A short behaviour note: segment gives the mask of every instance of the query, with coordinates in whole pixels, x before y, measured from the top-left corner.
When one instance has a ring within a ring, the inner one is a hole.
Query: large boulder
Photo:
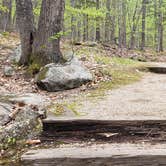
[[[39,111],[37,112],[42,116],[46,116],[45,113],[45,108],[49,105],[49,101],[44,97],[40,95],[31,93],[27,93],[27,94],[9,94],[0,95],[0,126],[4,125],[9,120],[9,115],[12,114],[13,110],[14,107],[20,103],[20,105],[24,106],[28,105],[32,105],[37,107]]]
[[[11,144],[11,146],[16,143],[16,141],[33,138],[35,135],[40,133],[42,128],[40,120],[40,115],[37,107],[27,105],[27,106],[20,108],[20,111],[16,114],[15,119],[14,119],[9,123],[0,127],[0,151],[4,148],[6,148],[10,146]]]
[[[27,93],[29,94],[24,94],[20,95],[12,94],[0,95],[0,158],[1,156],[1,151],[4,149],[11,148],[9,147],[13,148],[13,145],[17,145],[17,142],[25,140],[30,139],[32,139],[42,131],[42,126],[41,119],[46,118],[46,106],[48,102],[46,98],[36,94]]]
[[[91,81],[92,81],[93,78],[91,73],[85,68],[77,58],[73,58],[71,61],[66,63],[62,65],[58,64],[50,64],[45,66],[39,73],[37,77],[37,85],[42,89],[51,92],[60,91],[70,89],[72,89],[80,86]]]

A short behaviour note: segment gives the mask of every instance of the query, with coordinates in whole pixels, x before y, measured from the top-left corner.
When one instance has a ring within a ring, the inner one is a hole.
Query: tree
[[[73,42],[76,42],[76,36],[77,38],[76,29],[76,19],[74,15],[72,13],[71,20],[71,37]],[[70,0],[71,6],[73,8],[75,8],[76,4],[76,0]]]
[[[31,63],[35,63],[41,66],[50,63],[55,63],[60,62],[63,58],[62,59],[62,54],[60,50],[60,38],[62,34],[62,30],[63,20],[65,1],[63,0],[43,0],[42,2],[40,15],[39,20],[38,27],[36,30],[34,27],[34,17],[33,12],[32,1],[30,0],[16,0],[17,24],[18,23],[20,35],[21,40],[22,52],[21,58],[19,64],[24,65],[28,65],[31,61]]]
[[[147,0],[142,0],[142,33],[141,38],[142,36],[141,45],[141,50],[144,50],[145,46],[145,35],[146,21],[146,8]]]
[[[96,19],[96,41],[98,41],[99,43],[100,39],[100,20],[98,16]],[[100,1],[98,0],[96,0],[96,10],[99,10],[100,6]]]
[[[111,9],[110,4],[111,6],[111,0],[107,0],[106,3],[106,9],[107,9],[105,21],[105,41],[108,42],[110,41],[110,31],[111,27],[110,29],[111,21],[111,14],[110,16]]]
[[[142,11],[139,7],[139,0],[136,0],[135,4],[134,7],[135,5],[134,9],[130,25],[131,32],[129,33],[131,33],[130,38],[130,47],[128,48],[133,49],[135,48],[135,46],[136,42],[135,44],[136,40],[136,33],[139,23],[141,12]]]
[[[110,37],[111,43],[115,44],[116,43],[115,38],[116,23],[116,4],[117,2],[113,0],[111,0],[112,11],[111,14],[112,12],[111,17],[111,33]]]
[[[118,17],[119,23],[119,46],[120,48],[125,47],[126,47],[126,0],[119,0],[119,19]]]
[[[42,3],[41,11],[37,30],[34,37],[33,50],[33,57],[32,61],[36,61],[43,65],[50,63],[56,63],[61,62],[63,58],[60,49],[60,38],[62,34],[63,17],[64,15],[65,0],[43,0]]]
[[[159,52],[164,50],[165,42],[165,30],[166,12],[165,8],[166,4],[166,0],[98,0],[66,0],[66,5],[64,25],[63,32],[68,33],[67,38],[78,43],[82,41],[93,41],[108,42],[111,44],[117,44],[119,47],[131,49],[139,49],[144,50],[146,46],[146,48],[155,48],[155,50]],[[49,35],[43,29],[47,28],[42,26],[43,27],[37,26],[45,23],[41,17],[40,12],[44,17],[44,13],[49,16],[49,11],[57,10],[55,6],[61,5],[59,0],[53,0],[52,2],[48,0],[44,4],[43,0],[30,0],[26,0],[30,3],[29,6],[32,2],[34,8],[29,8],[25,7],[26,1],[24,0],[16,0],[16,2],[23,1],[22,9],[26,8],[25,12],[30,14],[25,14],[25,19],[23,24],[22,22],[23,16],[19,15],[18,23],[19,27],[24,27],[21,32],[26,32],[21,34],[21,39],[26,44],[22,44],[22,49],[24,53],[22,53],[26,56],[22,59],[20,64],[26,64],[29,60],[42,55],[46,58],[48,62],[56,61],[60,61],[62,55],[59,49],[56,50],[56,56],[50,56],[55,54],[55,52],[49,48],[52,43],[59,43],[58,39],[62,34],[61,30],[55,30]],[[0,11],[3,11],[1,8],[2,2],[6,2],[11,0],[0,0]],[[47,5],[52,3],[56,5],[50,10]],[[49,19],[45,20],[49,26],[51,28]],[[0,13],[0,23],[3,21],[1,12]],[[40,34],[43,34],[45,41],[39,39],[42,38]],[[45,5],[46,5],[47,11],[43,9],[42,5]],[[42,48],[37,45],[42,43]],[[58,11],[62,7],[58,6]],[[31,40],[30,44],[27,43]],[[46,38],[50,38],[47,41]],[[39,59],[44,59],[42,58],[36,58]],[[26,21],[31,19],[31,21]],[[52,37],[49,37],[51,35],[52,33]],[[57,18],[58,16],[54,16]],[[3,22],[3,26],[5,25]],[[41,32],[45,32],[45,34]],[[57,40],[57,36],[59,36]],[[26,46],[24,49],[24,45]],[[25,28],[30,27],[32,28]]]
[[[157,50],[158,52],[162,52],[163,50],[163,31],[164,33],[163,24],[163,11],[162,10],[163,0],[159,0],[159,7],[158,11],[159,9],[158,14],[158,46]]]
[[[0,11],[0,30],[4,32],[6,31],[10,31],[12,27],[11,28],[12,24],[12,0],[3,0],[2,2],[3,10]]]
[[[83,41],[87,41],[89,37],[89,33],[88,32],[89,28],[88,24],[89,22],[89,18],[88,14],[84,14],[83,17],[84,17],[83,20]],[[84,8],[87,8],[88,4],[87,0],[85,0],[84,4],[83,2]]]
[[[33,10],[32,1],[30,0],[16,0],[16,14],[17,16],[16,20],[19,30],[21,42],[21,48],[22,52],[21,57],[19,63],[21,65],[28,65],[32,51],[32,47],[34,34],[35,31],[34,26],[34,21]]]

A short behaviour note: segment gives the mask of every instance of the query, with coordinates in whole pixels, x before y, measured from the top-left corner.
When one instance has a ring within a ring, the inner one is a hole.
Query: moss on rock
[[[40,71],[38,75],[37,80],[38,81],[45,79],[46,75],[47,71],[48,73],[48,68],[46,67],[44,68]]]

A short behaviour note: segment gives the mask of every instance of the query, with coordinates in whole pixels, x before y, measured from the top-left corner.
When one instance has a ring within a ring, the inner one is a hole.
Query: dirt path
[[[122,87],[118,89],[112,90],[107,92],[105,96],[100,96],[102,97],[98,99],[94,98],[91,101],[87,96],[80,102],[80,106],[76,110],[81,114],[78,116],[68,114],[56,117],[51,114],[47,119],[65,120],[78,119],[83,119],[106,120],[166,120],[166,100],[165,102],[166,96],[166,75],[160,74],[146,73],[141,81],[133,84]],[[77,99],[74,98],[70,101],[75,100],[77,103]]]

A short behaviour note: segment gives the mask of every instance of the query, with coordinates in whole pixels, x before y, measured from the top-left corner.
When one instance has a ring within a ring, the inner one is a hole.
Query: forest
[[[143,50],[149,48],[159,52],[164,50],[164,46],[165,42],[164,37],[165,33],[166,3],[164,0],[99,0],[66,0],[65,14],[64,21],[64,26],[63,31],[56,35],[62,35],[66,38],[72,40],[73,43],[78,43],[84,41],[94,41],[107,43],[114,44],[121,48],[134,49],[138,49]],[[2,0],[0,8],[1,12],[0,27],[3,33],[4,32],[13,30],[17,30],[16,21],[15,5],[15,1],[11,0]],[[35,16],[35,23],[39,19],[41,0],[33,0],[33,12]]]

